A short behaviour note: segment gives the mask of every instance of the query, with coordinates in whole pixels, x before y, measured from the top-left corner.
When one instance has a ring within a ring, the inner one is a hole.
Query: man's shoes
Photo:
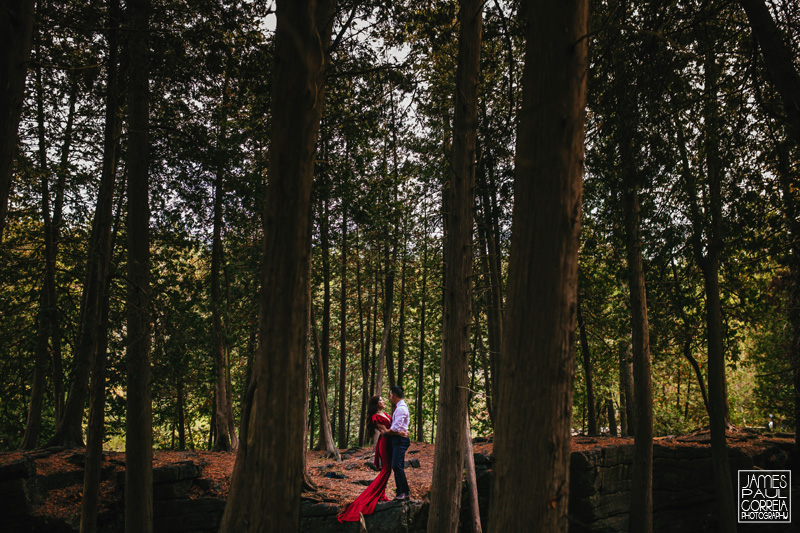
[[[408,495],[404,493],[398,493],[396,497],[395,496],[395,500],[406,500],[408,499]]]

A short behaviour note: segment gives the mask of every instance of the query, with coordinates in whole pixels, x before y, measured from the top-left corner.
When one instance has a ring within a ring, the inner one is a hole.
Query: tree
[[[233,451],[238,447],[238,441],[233,414],[230,375],[229,349],[224,330],[222,306],[221,283],[220,279],[223,257],[222,229],[224,213],[223,201],[225,188],[225,175],[228,164],[226,155],[228,130],[228,114],[232,60],[230,50],[227,56],[221,102],[218,147],[219,156],[214,180],[213,227],[211,273],[212,343],[216,373],[215,386],[215,427],[214,450]]]
[[[229,495],[221,525],[220,531],[285,531],[298,529],[300,488],[303,476],[304,399],[307,357],[305,349],[308,327],[308,291],[311,236],[310,211],[313,164],[324,93],[321,81],[323,50],[320,46],[320,32],[325,26],[315,21],[331,19],[332,4],[327,2],[280,0],[277,4],[275,67],[272,102],[272,142],[264,214],[263,266],[259,322],[259,348],[244,404],[240,442]]]
[[[566,531],[569,487],[569,466],[575,315],[577,292],[577,256],[581,214],[581,194],[587,67],[588,1],[578,0],[560,3],[523,1],[521,16],[526,25],[525,61],[522,100],[516,152],[515,198],[508,279],[508,294],[502,344],[495,437],[495,476],[492,489],[489,523],[492,531]],[[532,407],[525,424],[520,425],[514,408],[524,402]]]
[[[477,138],[477,110],[482,24],[482,0],[464,0],[460,2],[459,19],[459,47],[454,100],[453,141],[450,179],[444,188],[445,256],[442,353],[439,395],[438,439],[435,451],[431,490],[431,506],[427,527],[428,532],[457,531],[460,508],[468,414],[468,381],[472,292],[472,240],[475,173],[475,154]]]
[[[34,0],[10,0],[0,12],[0,48],[3,52],[0,67],[4,80],[0,105],[0,242],[2,242],[12,181],[13,160],[17,150],[17,134],[22,106],[32,40],[34,17]]]
[[[107,76],[106,89],[106,121],[104,135],[103,175],[96,216],[99,233],[104,236],[99,243],[100,247],[92,255],[102,266],[95,281],[103,286],[94,288],[98,296],[94,306],[101,306],[100,314],[89,318],[97,320],[90,329],[84,329],[84,333],[95,336],[90,349],[94,356],[92,363],[89,420],[87,436],[80,529],[81,533],[94,533],[97,529],[97,516],[99,504],[105,417],[105,409],[108,317],[109,311],[109,283],[108,266],[110,262],[111,240],[110,232],[113,198],[113,186],[116,175],[119,130],[118,93],[118,26],[120,22],[120,8],[118,0],[108,0],[107,41],[108,51],[106,65]],[[89,270],[94,266],[90,263]]]
[[[129,55],[129,80],[128,99],[129,121],[127,156],[128,177],[127,184],[128,207],[127,212],[128,279],[127,312],[127,379],[125,501],[125,527],[127,531],[148,532],[153,530],[152,414],[150,352],[150,268],[149,145],[149,37],[150,0],[131,0],[128,5],[128,17],[130,24],[128,37]]]

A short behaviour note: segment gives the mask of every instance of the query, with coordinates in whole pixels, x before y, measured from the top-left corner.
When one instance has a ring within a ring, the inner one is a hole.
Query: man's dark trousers
[[[404,467],[406,451],[410,445],[410,438],[393,435],[391,439],[392,447],[392,468],[394,473],[397,491],[397,494],[403,494],[410,495],[410,489],[406,477]]]

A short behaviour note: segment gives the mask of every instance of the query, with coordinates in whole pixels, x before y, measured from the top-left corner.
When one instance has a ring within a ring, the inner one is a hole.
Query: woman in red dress
[[[385,492],[386,485],[392,471],[391,464],[391,440],[382,434],[391,424],[391,418],[384,411],[385,406],[382,398],[378,395],[369,398],[367,413],[367,432],[370,437],[377,430],[382,432],[375,445],[375,457],[374,462],[376,466],[380,467],[380,472],[370,485],[348,506],[337,517],[340,522],[358,521],[360,514],[367,515],[373,512],[378,501],[388,501]]]

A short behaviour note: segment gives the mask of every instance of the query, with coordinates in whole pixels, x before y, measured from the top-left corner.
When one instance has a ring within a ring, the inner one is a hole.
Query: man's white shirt
[[[409,415],[409,411],[406,402],[401,399],[396,403],[392,418],[392,422],[390,430],[398,432],[404,432],[408,430],[410,416]]]

